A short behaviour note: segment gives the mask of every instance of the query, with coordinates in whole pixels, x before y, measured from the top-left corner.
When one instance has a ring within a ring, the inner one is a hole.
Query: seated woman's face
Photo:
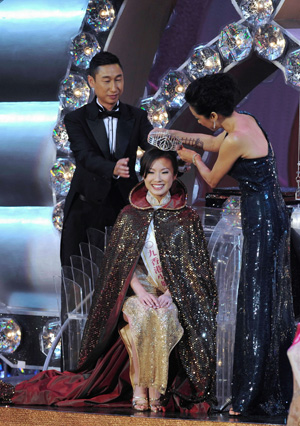
[[[159,201],[167,194],[172,185],[172,184],[176,177],[174,174],[174,172],[171,160],[166,158],[159,158],[153,162],[146,177],[144,177],[144,182],[146,187],[155,198]]]

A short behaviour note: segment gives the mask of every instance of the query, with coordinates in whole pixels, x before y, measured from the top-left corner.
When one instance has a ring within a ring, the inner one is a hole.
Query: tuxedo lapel
[[[96,97],[92,102],[87,105],[87,117],[86,121],[100,149],[106,159],[110,159],[109,143],[104,123],[102,119],[98,118],[99,108],[96,102]]]
[[[134,126],[135,120],[134,116],[130,114],[126,106],[120,102],[120,111],[121,115],[118,121],[116,136],[116,147],[115,156],[117,160],[123,158],[130,141],[131,134]]]
[[[106,159],[110,159],[109,141],[108,140],[106,131],[105,126],[103,120],[102,120],[98,118],[95,120],[87,119],[87,123],[99,147],[101,151]]]

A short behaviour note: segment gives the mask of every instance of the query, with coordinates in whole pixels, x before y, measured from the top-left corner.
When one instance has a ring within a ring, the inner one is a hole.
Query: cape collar
[[[171,195],[169,191],[164,197],[163,197],[161,201],[158,201],[158,199],[152,195],[150,191],[148,190],[146,197],[147,202],[153,207],[156,208],[161,208],[167,204],[168,204],[171,199]]]
[[[187,198],[187,192],[185,187],[183,183],[177,179],[173,183],[170,189],[170,193],[171,197],[167,203],[160,209],[167,210],[180,210],[186,206]],[[141,181],[132,189],[129,195],[129,201],[132,206],[137,209],[144,210],[148,210],[153,209],[153,206],[148,202],[146,197],[148,191],[143,181]]]

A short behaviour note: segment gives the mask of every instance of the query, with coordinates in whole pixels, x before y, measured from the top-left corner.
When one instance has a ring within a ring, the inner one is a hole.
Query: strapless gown
[[[295,327],[292,297],[289,254],[290,218],[278,184],[276,164],[272,148],[268,140],[269,149],[267,156],[256,159],[237,159],[229,174],[238,181],[241,192],[241,214],[244,239],[238,296],[232,391],[232,404],[234,411],[245,413],[263,413],[271,415],[285,413],[289,406],[292,397],[293,383],[292,374],[287,355],[287,350],[293,342]],[[267,135],[258,123],[267,140]]]

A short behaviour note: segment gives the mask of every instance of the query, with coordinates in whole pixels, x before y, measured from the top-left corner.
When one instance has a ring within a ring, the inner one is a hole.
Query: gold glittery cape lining
[[[111,337],[117,326],[123,303],[128,290],[131,277],[141,253],[150,223],[153,217],[156,238],[161,260],[164,278],[169,287],[174,302],[177,306],[179,314],[179,320],[184,330],[183,337],[176,347],[185,373],[195,388],[198,400],[209,401],[215,401],[215,391],[216,349],[215,344],[217,303],[216,286],[210,262],[203,230],[197,213],[188,207],[184,207],[177,210],[153,209],[142,210],[127,205],[120,214],[114,227],[101,269],[94,295],[92,305],[83,336],[79,364],[79,371],[90,369],[111,345]]]

